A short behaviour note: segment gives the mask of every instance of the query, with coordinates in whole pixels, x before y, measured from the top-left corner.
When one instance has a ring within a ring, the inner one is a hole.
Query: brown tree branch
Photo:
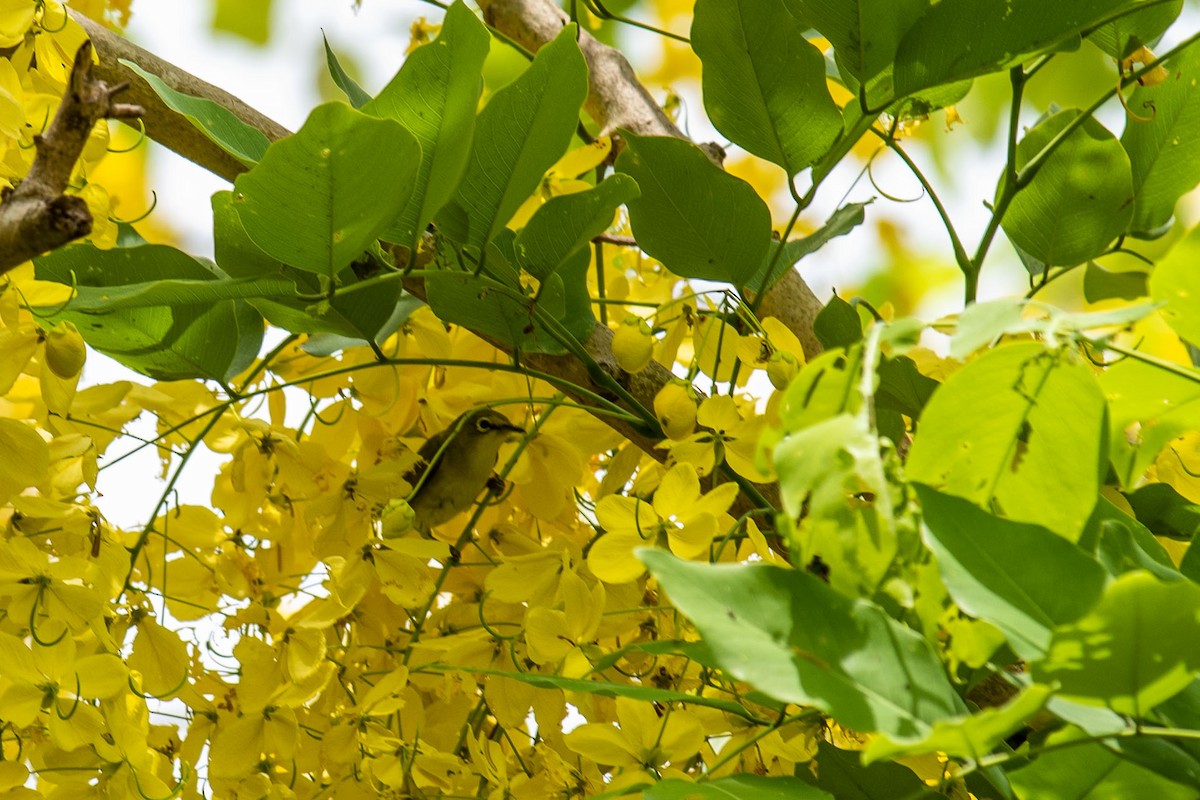
[[[621,52],[600,42],[582,29],[577,40],[589,67],[589,94],[584,108],[606,134],[623,127],[635,134],[686,138],[646,90]],[[569,16],[550,0],[478,0],[488,23],[534,53],[554,38],[570,21]],[[759,307],[760,317],[775,316],[797,336],[807,356],[812,359],[823,350],[813,331],[813,321],[823,306],[795,269],[789,269],[763,299]]]
[[[62,246],[91,232],[93,220],[85,201],[78,196],[64,194],[76,164],[96,123],[102,119],[138,117],[143,110],[137,105],[114,102],[113,98],[128,87],[123,82],[111,85],[93,75],[90,43],[84,43],[76,54],[67,88],[55,117],[45,132],[34,137],[37,153],[28,174],[0,203],[0,273],[10,270],[45,252]]]
[[[118,62],[125,59],[160,78],[170,87],[184,94],[211,100],[224,107],[244,122],[260,131],[272,142],[289,135],[290,131],[229,93],[198,78],[136,45],[80,13],[68,8],[73,19],[81,25],[93,43],[100,61],[95,68],[96,74],[103,80],[115,83],[124,82],[130,85],[126,98],[146,109],[142,116],[147,136],[187,159],[231,182],[246,168],[201,132],[184,117],[168,107],[142,78]]]

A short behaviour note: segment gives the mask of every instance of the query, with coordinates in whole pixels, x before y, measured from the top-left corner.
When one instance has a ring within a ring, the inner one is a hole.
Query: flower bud
[[[651,360],[654,342],[651,329],[644,320],[635,315],[630,315],[621,324],[614,333],[612,348],[614,356],[619,367],[627,372],[636,373],[645,368]]]
[[[663,430],[670,439],[678,441],[687,437],[694,431],[697,417],[697,401],[690,387],[682,382],[673,381],[666,384],[656,395],[654,401],[655,414]]]
[[[77,376],[81,371],[85,361],[86,353],[85,343],[78,331],[72,323],[64,321],[59,323],[45,333],[45,363],[56,376],[65,379]]]

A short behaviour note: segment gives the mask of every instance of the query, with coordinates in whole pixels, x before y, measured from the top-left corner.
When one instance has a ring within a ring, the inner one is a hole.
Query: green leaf
[[[1053,351],[1038,343],[1002,344],[952,375],[934,394],[921,417],[919,430],[906,466],[909,479],[998,511],[1007,518],[1042,525],[1073,541],[1079,537],[1095,505],[1107,459],[1105,403],[1092,371],[1066,351]]]
[[[299,132],[272,145],[259,164],[236,179],[233,205],[249,238],[268,255],[295,268],[332,278],[371,245],[406,204],[413,187],[421,149],[411,134],[394,121],[369,117],[335,101],[315,108]]]
[[[554,197],[538,208],[524,228],[517,233],[514,244],[518,264],[540,280],[557,270],[566,260],[587,246],[593,238],[607,230],[612,224],[617,208],[639,195],[638,185],[627,175],[613,174],[590,190]]]
[[[1002,221],[1003,229],[1016,245],[1038,261],[1050,266],[1074,266],[1104,253],[1111,242],[1127,229],[1133,214],[1134,187],[1129,156],[1110,132],[1093,118],[1088,118],[1046,160],[1030,182],[1018,191]],[[1077,109],[1067,109],[1047,118],[1028,132],[1017,146],[1016,168],[1020,171],[1082,113]]]
[[[786,0],[789,9],[806,24],[817,29],[833,45],[839,64],[857,82],[871,79],[891,66],[903,38],[930,6],[930,0]]]
[[[683,561],[664,551],[644,548],[636,552],[682,612],[691,619],[725,671],[780,700],[818,708],[857,732],[882,732],[901,740],[927,736],[935,722],[963,714],[967,709],[949,683],[936,656],[924,639],[866,600],[849,600],[809,573],[767,565],[712,565]]]
[[[950,595],[965,613],[993,624],[1006,636],[1014,652],[1023,659],[1041,658],[1048,650],[1055,625],[1076,621],[1091,609],[1102,593],[1107,578],[1104,569],[1079,548],[1042,527],[1002,520],[959,498],[937,492],[918,484],[916,488],[922,503],[925,542],[937,558],[938,565]]]
[[[749,774],[740,774],[703,782],[686,781],[676,779],[664,780],[645,789],[642,794],[645,800],[833,800],[833,796],[794,777],[786,776],[761,776]]]
[[[652,686],[569,678],[532,672],[519,672],[445,664],[423,664],[413,672],[468,672],[473,675],[484,675],[502,677],[544,689],[554,689],[566,692],[598,695],[602,697],[624,697],[649,703],[675,704],[680,703],[717,709],[754,722],[760,722],[743,704],[717,697],[656,688]]]
[[[576,41],[577,28],[572,24],[566,26],[555,39],[541,49],[528,69],[514,81],[494,94],[477,119],[474,140],[465,175],[449,208],[458,207],[469,221],[469,233],[465,243],[481,250],[503,229],[523,202],[534,192],[546,171],[563,155],[577,126],[579,111],[587,93],[587,68]]]
[[[1169,75],[1163,83],[1137,87],[1126,103],[1138,117],[1128,116],[1121,140],[1131,160],[1135,198],[1133,216],[1128,227],[1131,232],[1145,234],[1169,223],[1178,199],[1200,182],[1200,48],[1193,45],[1163,64]]]
[[[1060,695],[1078,702],[1107,707],[1121,714],[1141,716],[1191,683],[1200,667],[1200,651],[1194,644],[1200,637],[1200,586],[1187,581],[1163,582],[1146,571],[1132,571],[1114,578],[1093,610],[1074,624],[1060,626],[1055,632],[1048,655],[1032,665],[1035,681],[1060,684]]]
[[[1094,542],[1095,559],[1113,576],[1136,570],[1145,570],[1165,581],[1180,580],[1182,576],[1167,552],[1146,526],[1123,511],[1102,495],[1089,524],[1089,528],[1081,539],[1081,544]]]
[[[256,355],[262,340],[263,319],[239,301],[226,300],[201,304],[116,307],[105,313],[73,311],[69,306],[54,312],[44,311],[47,319],[71,321],[89,345],[132,369],[159,380],[202,378],[225,380],[243,370]],[[204,281],[221,283],[210,269],[187,254],[168,246],[152,245],[101,250],[87,243],[62,248],[35,260],[37,277],[100,292],[110,287],[117,291],[131,283],[143,292],[145,284],[157,281],[183,282]]]
[[[120,59],[120,63],[144,79],[170,109],[180,114],[209,139],[247,167],[259,162],[271,144],[264,134],[256,128],[242,121],[226,108],[211,100],[194,97],[175,91],[160,78],[142,69],[131,61]]]
[[[877,407],[893,409],[913,419],[919,417],[929,399],[940,384],[935,380],[921,373],[913,360],[904,355],[882,359],[878,371],[879,385],[876,391],[875,400]]]
[[[971,304],[960,313],[950,347],[950,357],[961,360],[983,347],[992,343],[1004,335],[1026,333],[1036,329],[1037,322],[1022,318],[1026,303],[1013,297],[991,301]]]
[[[1087,38],[1106,54],[1115,59],[1123,59],[1141,47],[1153,45],[1181,13],[1184,0],[1169,0],[1120,17],[1095,29]]]
[[[1122,485],[1129,487],[1137,485],[1145,471],[1169,442],[1189,431],[1200,429],[1200,383],[1156,366],[1134,359],[1125,359],[1100,372],[1099,381],[1108,400],[1112,464]]]
[[[353,108],[360,109],[371,100],[371,96],[344,70],[336,55],[331,48],[327,39],[322,32],[322,36],[328,69],[335,84],[343,91]]]
[[[842,350],[828,350],[807,363],[786,389],[780,407],[780,419],[787,431],[798,431],[843,413],[855,413],[860,409],[862,400],[859,385],[861,376],[856,368],[860,354],[856,349],[850,352],[850,358]]]
[[[642,191],[639,199],[628,201],[632,229],[639,246],[680,277],[729,282],[740,288],[758,270],[771,239],[771,212],[749,184],[719,169],[696,145],[671,137],[642,137],[623,132],[627,146],[616,161],[617,170],[633,176]]]
[[[1158,535],[1189,541],[1193,540],[1200,529],[1200,506],[1181,495],[1170,485],[1161,483],[1150,483],[1125,496],[1137,517],[1137,521]]]
[[[1104,743],[1082,741],[1085,737],[1078,729],[1070,728],[1052,735],[1046,742],[1046,750],[1025,766],[1008,774],[1013,788],[1019,798],[1080,798],[1154,798],[1158,800],[1188,800],[1195,797],[1195,791],[1172,782],[1116,754]]]
[[[814,332],[823,347],[829,349],[850,346],[862,340],[862,322],[855,308],[835,294],[816,316],[813,326]]]
[[[826,82],[824,59],[819,50],[805,39],[805,26],[786,12],[783,0],[698,0],[695,7],[691,38],[696,55],[702,60],[703,101],[714,126],[724,135],[753,154],[783,167],[791,177],[813,164],[830,149],[843,130],[842,114],[831,98]]]
[[[209,304],[223,300],[269,297],[289,297],[295,294],[295,286],[292,281],[282,278],[241,278],[221,280],[162,279],[124,285],[103,287],[78,286],[76,294],[66,306],[66,310],[83,313],[104,313],[118,310],[162,306],[178,307]]]
[[[429,305],[440,320],[470,327],[474,332],[506,342],[521,350],[554,353],[564,353],[564,348],[535,318],[536,299],[522,288],[518,274],[497,247],[497,242],[489,246],[489,256],[486,263],[487,274],[475,275],[444,262],[436,273],[427,273],[425,278]],[[565,307],[565,297],[560,300]],[[561,306],[557,311],[565,313]]]
[[[941,752],[953,758],[978,759],[992,751],[1042,709],[1053,691],[1049,686],[1033,685],[1024,689],[1012,700],[998,708],[986,708],[976,713],[951,720],[936,722],[929,736],[919,742],[905,743],[892,741],[885,735],[872,739],[864,753],[864,762]]]
[[[421,303],[410,297],[401,298],[401,282],[376,283],[360,288],[351,281],[357,280],[352,271],[344,270],[341,276],[350,283],[338,286],[332,298],[319,302],[280,295],[250,300],[251,304],[273,325],[293,333],[322,334],[344,337],[350,344],[383,340]],[[289,294],[304,293],[311,297],[325,294],[318,276],[292,268],[268,256],[249,239],[232,205],[232,192],[216,192],[212,197],[216,261],[223,271],[238,278],[288,280],[298,287]],[[402,315],[390,329],[389,324],[398,312]]]
[[[774,447],[774,462],[779,475],[780,494],[784,509],[792,518],[802,520],[792,538],[794,547],[804,553],[818,553],[829,568],[829,584],[848,596],[873,596],[897,557],[898,541],[890,503],[863,501],[861,495],[886,497],[890,490],[880,454],[880,441],[861,415],[841,414],[784,435]]]
[[[481,73],[490,45],[490,37],[485,27],[461,1],[448,8],[438,39],[414,50],[406,59],[400,70],[375,98],[364,106],[364,112],[398,121],[414,134],[421,146],[421,161],[413,194],[405,208],[381,237],[415,249],[416,241],[434,217],[453,196],[465,171],[476,124],[476,116],[482,85]]]
[[[895,800],[900,797],[909,800],[926,800],[943,797],[927,785],[910,769],[896,762],[879,762],[863,765],[861,750],[842,750],[823,740],[818,740],[816,785],[832,794],[838,800]]]
[[[1200,270],[1195,269],[1196,259],[1200,257],[1200,226],[1192,229],[1185,238],[1174,246],[1163,259],[1158,262],[1151,274],[1149,284],[1151,298],[1166,305],[1160,310],[1164,318],[1180,337],[1193,344],[1200,343]]]
[[[1137,7],[1139,0],[1059,0],[1053,3],[1042,0],[973,0],[969,2],[943,2],[935,4],[916,23],[911,25],[895,53],[895,94],[900,97],[928,88],[997,71],[1064,44],[1121,10]]]
[[[1089,262],[1085,268],[1083,286],[1084,298],[1090,305],[1108,299],[1134,300],[1149,296],[1148,273],[1143,271],[1109,271],[1095,262]]]
[[[764,289],[769,289],[803,258],[817,251],[833,239],[846,234],[865,221],[864,209],[874,201],[870,200],[863,202],[849,203],[837,209],[828,219],[823,226],[807,236],[781,243],[772,241],[754,275],[744,285],[757,293],[768,278],[767,272],[777,250],[782,247],[783,251],[773,265],[770,280]]]

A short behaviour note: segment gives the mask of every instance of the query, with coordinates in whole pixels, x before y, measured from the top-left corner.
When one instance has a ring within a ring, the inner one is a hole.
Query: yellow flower
[[[702,495],[696,470],[692,465],[684,463],[667,470],[650,503],[639,498],[613,495],[603,498],[596,506],[596,516],[605,533],[591,547],[586,561],[594,576],[608,583],[623,583],[635,580],[643,574],[645,568],[632,552],[638,547],[655,544],[663,536],[672,552],[683,558],[695,558],[705,553],[719,529],[718,518],[728,510],[738,492],[736,484],[725,483]]]
[[[773,471],[760,467],[757,458],[758,442],[767,421],[764,415],[749,412],[744,420],[735,400],[725,394],[705,399],[700,406],[697,417],[698,424],[705,429],[681,441],[663,443],[658,446],[668,449],[674,462],[691,464],[700,475],[708,475],[716,465],[725,462],[739,475],[757,482],[765,482],[773,478]]]
[[[673,440],[680,440],[690,435],[694,430],[697,419],[697,399],[691,385],[679,380],[667,383],[656,395],[654,401],[655,414],[666,435]]]
[[[536,210],[548,200],[554,197],[585,191],[592,188],[592,184],[578,178],[580,176],[595,169],[608,157],[612,146],[610,137],[604,136],[567,153],[546,172],[537,191],[520,206],[508,224],[509,228],[518,229],[525,226]]]
[[[630,315],[624,319],[613,335],[612,351],[618,365],[624,370],[631,373],[639,372],[649,364],[653,353],[654,340],[649,325],[637,315]]]
[[[22,43],[26,34],[33,24],[37,8],[36,0],[0,0],[0,47],[14,47]]]
[[[565,742],[571,750],[598,763],[624,769],[639,771],[647,767],[664,765],[668,763],[679,766],[698,751],[704,742],[704,731],[699,721],[687,711],[670,710],[660,718],[651,704],[618,696],[615,702],[618,727],[605,723],[587,723],[566,734]]]
[[[753,334],[740,337],[738,348],[738,357],[744,363],[756,369],[765,367],[769,379],[774,387],[779,390],[785,389],[795,375],[805,363],[805,355],[801,345],[795,334],[776,318],[769,317],[762,321],[762,334]]]

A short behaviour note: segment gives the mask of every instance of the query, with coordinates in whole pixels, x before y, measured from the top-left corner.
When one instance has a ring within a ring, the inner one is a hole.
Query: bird
[[[414,512],[413,526],[425,534],[468,509],[485,486],[490,486],[500,447],[526,433],[525,429],[512,423],[502,414],[490,408],[479,408],[463,413],[445,429],[429,438],[417,452],[421,460],[405,478],[414,487],[407,501]]]

